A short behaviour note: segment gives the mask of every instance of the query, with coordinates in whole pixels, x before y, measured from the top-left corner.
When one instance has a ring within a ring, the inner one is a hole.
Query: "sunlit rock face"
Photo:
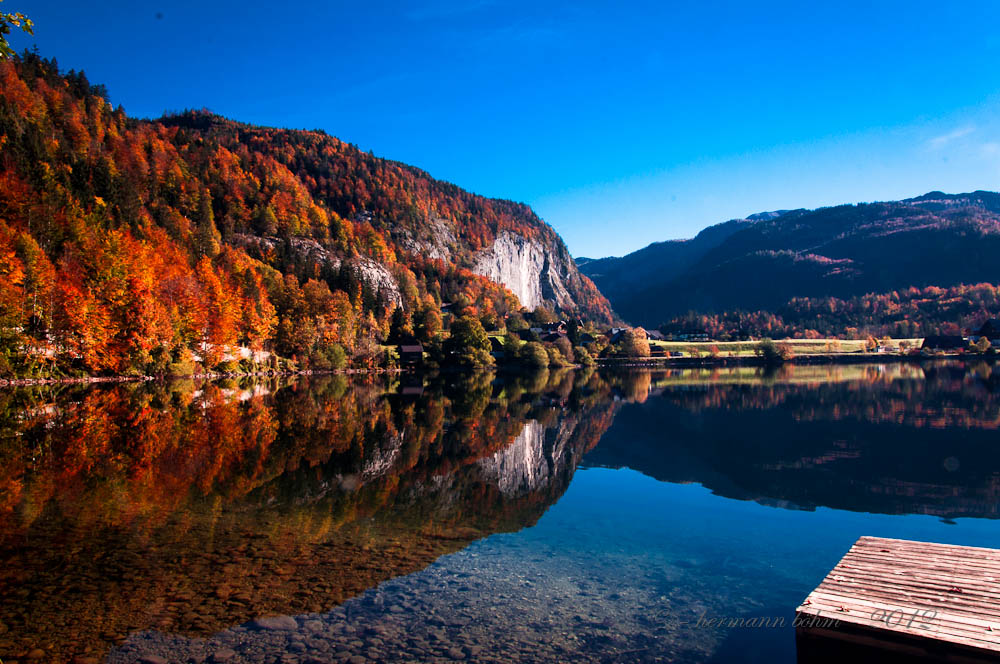
[[[337,272],[345,266],[350,269],[356,279],[365,284],[379,297],[382,303],[390,307],[402,306],[402,298],[397,280],[385,264],[364,256],[359,256],[346,258],[324,247],[315,240],[307,238],[293,238],[287,241],[287,246],[300,261],[314,263]],[[286,245],[285,241],[277,237],[261,237],[244,234],[234,234],[229,240],[231,244],[246,250],[252,255],[261,256],[276,252]]]
[[[549,247],[536,240],[528,239],[510,232],[503,232],[496,239],[491,247],[476,253],[473,271],[505,286],[515,293],[522,304],[532,309],[544,303],[563,309],[572,309],[577,305],[569,291],[565,282],[574,275],[579,279],[575,264],[562,247]]]
[[[368,284],[379,296],[382,301],[393,307],[402,306],[402,299],[396,279],[385,265],[369,258],[360,257],[352,260],[349,264],[357,277],[364,283]]]
[[[427,258],[448,261],[452,259],[453,249],[459,242],[454,223],[434,213],[428,215],[424,223],[414,228],[398,228],[398,240],[402,248],[411,254],[423,256]]]

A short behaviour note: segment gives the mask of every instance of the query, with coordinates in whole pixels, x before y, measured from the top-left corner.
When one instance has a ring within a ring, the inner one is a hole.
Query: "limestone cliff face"
[[[537,239],[529,239],[517,234],[505,231],[498,235],[492,246],[475,253],[473,271],[507,287],[517,296],[522,305],[530,309],[546,304],[560,310],[575,310],[582,307],[571,291],[576,289],[583,279],[572,259],[561,242],[547,242]]]
[[[370,285],[384,302],[392,306],[402,306],[402,299],[397,280],[385,265],[369,258],[363,257],[357,257],[347,262],[350,267],[361,281]]]
[[[414,228],[401,228],[395,229],[394,236],[401,247],[407,252],[414,255],[419,255],[432,259],[439,259],[446,262],[452,260],[454,251],[458,244],[457,233],[454,223],[435,214],[427,215],[425,222]]]
[[[513,231],[501,231],[488,247],[473,252],[458,238],[455,224],[434,214],[412,228],[400,226],[390,228],[393,241],[408,255],[470,265],[473,272],[506,287],[516,295],[522,306],[532,310],[543,304],[565,315],[579,315],[600,322],[611,322],[611,312],[606,300],[587,277],[582,274],[561,239],[548,227],[540,227],[529,237]],[[349,269],[357,279],[372,288],[387,307],[403,306],[397,278],[385,264],[365,256],[343,257],[329,250],[314,239],[294,238],[287,241],[278,238],[238,234],[227,240],[258,258],[290,249],[298,260],[329,267],[337,271]],[[370,216],[358,216],[357,221],[373,222]]]
[[[287,244],[298,259],[313,262],[336,270],[349,269],[359,281],[368,285],[388,307],[402,306],[402,299],[396,278],[384,264],[364,256],[357,256],[344,259],[320,245],[317,241],[306,238],[292,238]],[[284,241],[275,237],[263,237],[241,234],[236,234],[229,240],[231,244],[249,251],[252,256],[259,257],[266,253],[273,253],[283,246]]]

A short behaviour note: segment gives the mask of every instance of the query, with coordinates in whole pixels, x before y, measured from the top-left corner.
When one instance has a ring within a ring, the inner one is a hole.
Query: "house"
[[[614,327],[605,333],[605,335],[608,339],[608,343],[612,345],[617,343],[621,340],[622,336],[629,328],[622,328]]]
[[[588,345],[596,342],[597,340],[595,336],[591,334],[587,333],[580,333],[578,338],[580,345]]]
[[[558,332],[567,333],[567,326],[565,321],[557,321],[559,322],[551,323],[537,324],[530,327],[531,331],[539,335],[544,335],[548,333]]]
[[[567,337],[566,331],[552,331],[542,336],[542,342],[553,342],[557,341],[561,338]]]
[[[933,335],[925,337],[921,349],[928,350],[953,350],[966,349],[969,345],[967,340],[964,337],[956,335]]]
[[[706,342],[710,340],[710,337],[708,333],[702,330],[691,330],[673,334],[673,339],[677,341],[700,342]]]
[[[647,338],[650,340],[663,341],[667,339],[664,334],[658,330],[647,330]]]
[[[422,363],[423,359],[423,347],[419,342],[414,341],[405,343],[398,345],[399,352],[400,363],[404,365],[416,365]]]

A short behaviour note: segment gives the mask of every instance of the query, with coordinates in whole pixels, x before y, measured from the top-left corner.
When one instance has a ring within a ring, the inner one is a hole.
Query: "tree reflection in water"
[[[9,662],[37,649],[51,661],[99,659],[131,633],[149,629],[190,637],[208,635],[263,615],[296,615],[326,611],[388,579],[421,570],[434,560],[489,534],[529,527],[565,492],[579,463],[632,468],[666,482],[700,482],[721,495],[798,509],[825,506],[862,511],[996,517],[1000,488],[1000,452],[993,443],[1000,418],[998,375],[989,364],[788,367],[768,375],[756,369],[624,373],[556,372],[500,380],[492,374],[359,382],[336,376],[297,380],[41,387],[0,392],[0,657]]]
[[[498,381],[491,373],[410,384],[349,382],[341,375],[297,381],[145,384],[14,390],[0,396],[0,656],[10,660],[40,647],[53,660],[100,655],[132,631],[153,628],[189,635],[207,634],[261,615],[326,610],[386,579],[419,570],[438,557],[487,534],[529,526],[563,493],[581,456],[596,443],[614,415],[603,405],[608,386],[596,375],[564,372]]]

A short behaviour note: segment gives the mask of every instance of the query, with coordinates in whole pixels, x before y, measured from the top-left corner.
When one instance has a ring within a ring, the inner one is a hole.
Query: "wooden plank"
[[[813,603],[800,612],[809,614],[822,609],[824,617],[831,617],[850,621],[861,622],[878,626],[885,623],[884,614],[887,619],[890,613],[894,616],[889,622],[897,622],[895,616],[899,616],[900,630],[906,625],[914,625],[922,631],[935,631],[953,626],[957,629],[971,631],[984,636],[987,640],[991,638],[992,630],[1000,629],[997,622],[939,612],[931,616],[900,608],[900,613],[888,612],[883,603],[832,596],[817,595]],[[842,612],[841,607],[848,610]],[[877,618],[872,616],[878,614]]]
[[[808,642],[814,651],[817,639],[836,639],[894,653],[923,653],[923,657],[933,659],[945,657],[957,661],[1000,661],[1000,550],[864,536],[858,540],[797,610],[797,638]],[[837,620],[837,623],[823,623],[815,619]]]

